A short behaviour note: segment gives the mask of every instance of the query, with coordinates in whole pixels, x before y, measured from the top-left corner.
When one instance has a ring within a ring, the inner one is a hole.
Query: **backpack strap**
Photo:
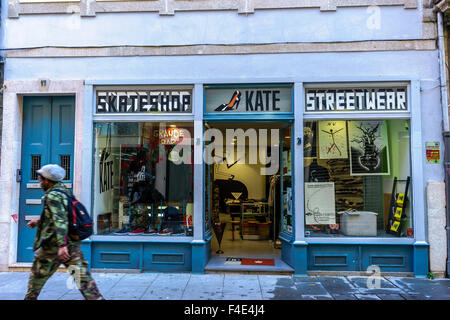
[[[54,189],[51,191],[55,191],[63,194],[70,200],[70,198],[73,197],[66,192],[61,189]]]
[[[59,192],[63,194],[67,197],[68,205],[67,210],[68,208],[69,218],[70,220],[70,213],[72,214],[73,224],[74,225],[76,225],[76,217],[75,208],[73,205],[73,203],[70,195],[66,192],[60,189],[55,189],[51,191],[54,191]],[[69,227],[70,229],[70,225],[71,221],[69,221]]]
[[[70,210],[71,207],[73,203],[73,196],[72,196],[63,190],[61,189],[54,189],[51,191],[55,191],[60,193],[66,196],[68,203],[68,209]]]

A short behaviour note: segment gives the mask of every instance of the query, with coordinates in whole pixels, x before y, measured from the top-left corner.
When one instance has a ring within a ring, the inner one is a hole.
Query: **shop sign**
[[[266,87],[264,88],[241,88],[237,86],[230,89],[224,89],[206,88],[205,93],[206,113],[221,114],[253,114],[276,113],[292,113],[291,88],[279,88],[275,87],[271,88]]]
[[[107,90],[97,91],[96,102],[96,113],[101,114],[105,113],[122,114],[171,113],[192,113],[192,90],[163,90],[159,89],[151,90],[141,90]]]
[[[309,113],[314,112],[368,112],[408,112],[407,92],[406,87],[391,87],[389,88],[335,88],[329,89],[305,88],[305,112]]]
[[[184,135],[184,129],[174,128],[168,128],[164,129],[155,129],[154,132],[154,138],[158,138],[158,142],[159,144],[168,145],[173,145],[178,143],[183,139]]]
[[[440,162],[440,143],[438,142],[426,142],[426,163],[429,164],[439,164]]]

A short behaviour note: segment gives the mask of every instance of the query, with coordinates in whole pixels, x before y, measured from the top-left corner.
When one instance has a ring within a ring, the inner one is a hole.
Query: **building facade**
[[[450,133],[448,107],[449,93],[450,92],[448,83],[449,75],[447,65],[448,67],[449,40],[448,42],[449,32],[449,1],[434,1],[433,13],[435,12],[438,35],[438,42],[440,53],[441,83],[441,96],[444,116],[443,123],[444,141],[446,150],[445,157],[445,163],[446,177],[445,181],[446,185],[446,199],[448,199],[448,194],[449,190],[448,183],[448,168],[449,160],[448,149]],[[432,273],[434,271],[439,274],[445,273],[445,269],[448,277],[450,268],[449,270],[450,263],[449,259],[450,241],[450,215],[448,205],[445,222],[442,221],[442,217],[438,217],[438,219],[433,219],[435,227],[438,232],[439,236],[436,236],[436,247],[441,249],[436,251],[435,256],[430,258],[431,263],[430,268]],[[446,224],[446,242],[443,238],[443,230],[439,227],[443,224]],[[439,255],[438,251],[448,251],[445,256]]]
[[[214,270],[215,263],[242,263],[244,257],[261,258],[269,256],[298,276],[320,271],[363,272],[376,270],[425,277],[429,271],[430,248],[429,220],[430,212],[445,216],[445,202],[435,194],[445,194],[439,52],[432,4],[418,0],[374,1],[232,1],[102,1],[42,2],[5,0],[1,25],[7,24],[3,44],[6,51],[1,174],[0,267],[27,266],[32,259],[33,231],[26,228],[26,222],[41,213],[41,194],[34,170],[47,163],[60,163],[68,171],[64,182],[89,209],[96,223],[96,233],[82,244],[92,268],[199,272]]]

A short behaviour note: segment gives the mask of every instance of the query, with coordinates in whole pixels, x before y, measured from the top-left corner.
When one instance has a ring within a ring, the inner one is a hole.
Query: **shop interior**
[[[280,258],[281,252],[281,241],[279,237],[281,232],[292,233],[292,196],[291,127],[290,123],[210,123],[205,124],[205,130],[218,129],[223,137],[223,144],[220,148],[210,149],[206,148],[206,154],[211,156],[210,163],[205,165],[205,203],[206,213],[210,215],[209,223],[213,237],[211,244],[211,257],[226,257],[230,263],[235,263],[234,259],[255,257],[260,258]],[[244,139],[236,130],[240,129],[249,135]],[[233,137],[227,136],[227,130],[234,130],[237,134]],[[230,156],[230,150],[234,150],[234,158]],[[239,145],[244,152],[239,153]],[[227,143],[232,149],[227,150]],[[219,144],[215,139],[210,141]],[[268,132],[266,137],[262,131]],[[272,135],[274,129],[277,133]]]
[[[304,167],[305,189],[305,223],[306,237],[414,237],[414,232],[411,205],[410,143],[409,120],[325,120],[321,121],[304,121]]]

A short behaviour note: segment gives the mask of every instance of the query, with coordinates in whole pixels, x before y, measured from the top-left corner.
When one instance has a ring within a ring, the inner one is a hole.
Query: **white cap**
[[[40,169],[36,171],[38,174],[49,180],[53,181],[58,182],[64,179],[66,172],[63,168],[56,164],[49,164],[44,166]]]

